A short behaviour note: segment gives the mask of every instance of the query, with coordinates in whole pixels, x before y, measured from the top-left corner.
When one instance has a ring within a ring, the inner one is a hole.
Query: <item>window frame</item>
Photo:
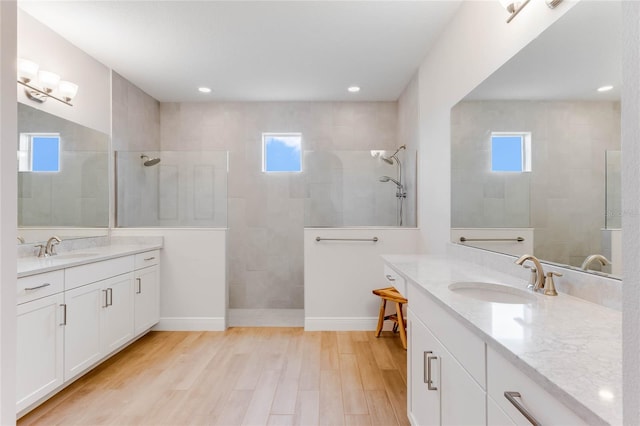
[[[303,143],[303,134],[300,132],[263,132],[261,146],[262,144],[262,173],[299,173],[303,172],[304,168]],[[279,137],[298,137],[300,146],[300,170],[267,170],[267,140],[270,138],[276,138]]]
[[[21,172],[48,173],[58,173],[62,170],[61,147],[62,139],[59,133],[51,132],[23,132],[19,134],[19,146],[17,155],[18,163],[18,171]],[[35,138],[53,138],[57,139],[57,170],[34,170],[33,165],[34,151],[33,147]]]
[[[525,131],[515,131],[511,132],[507,131],[492,131],[490,134],[490,171],[493,173],[528,173],[532,171],[532,154],[531,150],[532,144],[532,133]],[[494,137],[518,137],[521,141],[521,165],[520,170],[494,170],[493,165],[493,143]]]

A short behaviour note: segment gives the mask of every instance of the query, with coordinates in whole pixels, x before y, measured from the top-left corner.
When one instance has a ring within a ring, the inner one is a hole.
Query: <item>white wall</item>
[[[51,99],[41,104],[30,100],[25,96],[23,87],[16,84],[18,88],[18,101],[66,119],[108,134],[112,133],[110,127],[111,113],[110,70],[105,66],[20,9],[18,13],[18,57],[34,61],[40,65],[40,69],[51,71],[60,75],[62,80],[67,80],[78,84],[79,88],[77,96],[72,102],[75,106],[69,106]]]
[[[3,142],[0,147],[0,196],[2,200],[2,207],[0,211],[0,376],[0,424],[5,425],[15,424],[16,394],[15,372],[16,362],[16,266],[17,183],[16,144],[17,119],[15,80],[16,32],[16,1],[0,1],[0,140]]]
[[[640,123],[637,119],[640,115],[640,2],[623,2],[623,45],[621,50],[623,55],[622,133],[622,150],[623,154],[622,169],[622,219],[623,283],[623,414],[624,424],[640,424],[640,346],[640,261],[640,191]]]
[[[430,53],[422,63],[419,74],[420,110],[419,183],[419,222],[425,251],[443,253],[449,240],[450,216],[450,109],[477,85],[503,64],[573,6],[574,2],[565,1],[552,11],[541,1],[531,2],[509,25],[505,22],[507,14],[498,1],[472,1],[463,3],[457,14],[434,45]]]
[[[222,330],[226,328],[227,285],[226,280],[226,229],[202,228],[117,228],[112,230],[111,237],[128,236],[161,236],[165,239],[161,253],[161,303],[160,322],[154,329],[161,330]]]
[[[388,287],[390,283],[384,278],[381,254],[415,254],[418,249],[418,230],[411,228],[372,228],[364,229],[342,228],[306,228],[304,234],[305,330],[375,330],[377,322],[380,299],[371,293],[372,289]],[[368,239],[376,236],[379,240],[374,242],[328,241],[315,241],[317,236],[324,238],[355,238]]]

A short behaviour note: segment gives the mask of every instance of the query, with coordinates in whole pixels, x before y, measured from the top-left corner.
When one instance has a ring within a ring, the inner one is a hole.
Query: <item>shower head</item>
[[[401,145],[393,154],[389,156],[385,156],[381,155],[380,158],[387,163],[391,165],[395,164],[394,163],[394,159],[399,165],[400,161],[396,156],[397,155],[399,151],[406,149],[406,145]]]
[[[398,181],[388,176],[381,176],[379,179],[380,182],[388,182],[390,181],[394,183],[401,189],[403,188],[403,185]]]
[[[140,158],[143,159],[143,164],[146,168],[147,167],[153,166],[157,164],[161,161],[160,158],[150,158],[146,155],[142,154]]]

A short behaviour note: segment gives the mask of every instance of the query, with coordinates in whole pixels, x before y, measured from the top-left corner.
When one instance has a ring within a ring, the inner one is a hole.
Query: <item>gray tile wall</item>
[[[535,255],[543,259],[579,267],[586,256],[602,251],[600,230],[605,224],[605,151],[620,149],[620,106],[618,102],[559,101],[475,101],[458,103],[452,110],[452,227],[535,227]],[[490,173],[490,135],[491,131],[532,131],[532,173]]]
[[[358,185],[361,173],[375,173],[375,160],[369,156],[368,161],[371,166],[367,171],[360,170],[357,162],[365,160],[352,152],[373,149],[395,149],[397,142],[397,106],[396,102],[347,103],[296,102],[252,103],[221,102],[217,103],[161,103],[161,151],[229,150],[228,201],[229,246],[228,251],[230,308],[303,308],[303,229],[305,225],[305,204],[315,200],[323,200],[313,205],[313,217],[306,218],[311,224],[315,219],[338,224],[348,222],[357,209],[354,200],[342,197],[345,186]],[[261,171],[262,132],[299,132],[303,134],[303,150],[307,151],[304,162],[313,168],[314,155],[323,156],[319,152],[333,151],[334,159],[318,159],[317,165],[326,165],[324,161],[334,162],[328,167],[317,168],[318,173],[266,174]],[[375,189],[392,190],[379,182],[361,195],[375,200]]]

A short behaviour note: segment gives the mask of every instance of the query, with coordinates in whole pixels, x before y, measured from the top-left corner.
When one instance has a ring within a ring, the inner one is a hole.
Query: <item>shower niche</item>
[[[227,227],[227,151],[184,152],[180,151],[116,151],[115,156],[116,180],[116,226],[121,227]]]

